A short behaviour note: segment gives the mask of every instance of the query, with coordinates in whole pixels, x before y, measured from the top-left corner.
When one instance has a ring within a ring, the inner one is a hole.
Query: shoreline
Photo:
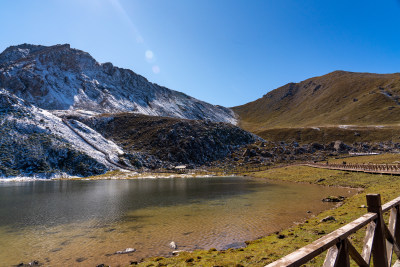
[[[231,177],[242,176],[240,175],[226,175],[222,176],[214,174],[203,174],[189,173],[185,174],[155,173],[147,173],[125,172],[119,172],[117,173],[111,172],[96,176],[82,177],[73,177],[75,176],[67,177],[45,178],[26,177],[22,176],[20,177],[0,178],[0,182],[23,182],[46,181],[55,181],[64,180],[68,181],[81,180],[93,181],[98,180],[119,180],[142,179],[159,179],[182,178],[190,178],[213,177]]]
[[[295,216],[296,217],[291,216],[292,219],[288,219],[284,220],[285,216],[278,220],[281,223],[274,223],[267,227],[268,231],[263,231],[256,234],[248,235],[247,238],[244,236],[237,240],[241,242],[241,246],[234,246],[233,248],[240,249],[244,248],[245,244],[244,241],[249,240],[253,240],[265,235],[276,231],[280,231],[283,226],[288,227],[292,226],[294,222],[296,224],[303,222],[316,214],[319,214],[321,210],[331,209],[334,206],[331,204],[323,206],[320,201],[324,197],[331,195],[346,194],[348,190],[339,190],[333,189],[329,190],[317,197],[312,198],[313,202],[306,202],[309,204],[300,204],[302,211]],[[287,192],[291,195],[293,191],[294,192],[298,192],[299,196],[302,196],[303,189],[296,189],[299,187],[291,182],[285,182],[271,180],[267,180],[261,179],[257,181],[257,179],[249,176],[242,178],[241,176],[239,179],[248,181],[249,183],[264,184],[266,185],[271,184],[273,187],[270,188],[284,188],[290,184],[293,190]],[[142,257],[146,259],[149,257],[158,256],[156,257],[165,256],[170,256],[171,251],[166,254],[155,254]],[[179,247],[179,249],[190,250],[196,249],[186,244],[182,246],[184,247]],[[311,208],[312,213],[306,213],[308,207],[314,206],[314,203],[320,207],[318,208]],[[102,262],[114,265],[114,259],[109,262],[103,258],[99,258],[102,259],[98,262]],[[320,192],[319,186],[310,186],[314,189],[310,189],[314,192]],[[131,257],[131,258],[138,261],[142,259],[141,256],[136,257],[135,252]],[[228,242],[216,247],[220,251],[225,245],[231,244],[231,242]],[[122,248],[129,247],[136,247],[134,246],[126,246],[126,243],[122,242],[122,238],[121,240]],[[125,266],[124,263],[127,264],[130,262],[121,258],[122,262],[121,266]],[[182,240],[175,240],[174,238],[170,240],[177,241],[178,244],[183,244]],[[253,216],[258,216],[258,214],[262,215],[263,214],[253,212]],[[209,249],[211,246],[201,246],[205,249]],[[305,190],[309,186],[305,185],[305,187],[298,185]],[[260,222],[259,225],[263,225],[263,221],[257,220]],[[259,204],[264,206],[264,203],[270,203],[268,202],[263,202]],[[90,185],[93,183],[85,182],[86,185]],[[240,217],[240,213],[238,213],[235,217]],[[192,240],[187,240],[187,242],[195,241],[196,239]],[[268,194],[269,191],[265,191],[264,195]],[[230,222],[229,215],[226,219]],[[226,246],[225,249],[232,248],[228,246]],[[219,179],[217,178],[207,178],[210,179]],[[212,213],[209,213],[209,216],[212,216]],[[111,184],[119,184],[118,182]],[[287,202],[289,206],[291,202]],[[41,261],[42,263],[41,258],[37,259]],[[247,227],[244,225],[240,227]],[[204,229],[206,232],[207,230],[205,227]],[[59,184],[57,182],[53,184]],[[225,177],[220,179],[223,180]],[[73,184],[77,183],[71,182]],[[214,212],[218,210],[214,210]],[[265,212],[262,213],[265,214]],[[120,248],[117,249],[120,250]]]
[[[343,225],[366,213],[365,195],[371,193],[381,193],[383,204],[399,196],[396,188],[400,188],[400,182],[396,177],[322,169],[296,165],[275,168],[260,172],[244,173],[235,176],[244,176],[250,179],[284,183],[312,184],[321,186],[338,187],[346,189],[357,190],[352,196],[347,198],[334,207],[316,214],[312,214],[299,221],[294,221],[290,227],[283,227],[278,231],[247,242],[245,247],[222,250],[211,249],[207,250],[183,251],[177,255],[157,256],[145,258],[131,266],[181,266],[195,265],[210,266],[219,265],[263,266],[274,261],[315,240],[339,228]],[[206,177],[202,174],[177,174],[169,175],[150,173],[142,174],[141,177],[135,176],[129,177],[130,173],[120,172],[116,179],[156,179]],[[55,179],[58,180],[109,180],[115,174],[111,174],[85,178]],[[355,234],[353,240],[356,248],[363,241],[364,235]],[[323,258],[318,256],[312,263],[316,265],[322,264]],[[325,222],[321,220],[328,216],[334,216],[334,220]],[[214,177],[217,175],[210,175],[207,177]]]
[[[346,199],[335,208],[326,210],[314,216],[306,217],[302,222],[293,222],[292,227],[285,227],[281,230],[251,241],[245,242],[248,246],[238,249],[230,249],[222,251],[203,251],[183,252],[176,256],[166,258],[160,257],[149,258],[139,263],[139,266],[146,266],[159,263],[168,266],[183,266],[188,261],[205,266],[222,265],[263,266],[274,261],[315,240],[339,228],[344,224],[348,223],[366,212],[365,203],[365,194],[370,193],[381,193],[382,201],[386,202],[398,196],[398,193],[392,183],[400,186],[400,182],[389,176],[383,177],[373,174],[356,173],[312,168],[303,166],[290,166],[254,173],[247,174],[255,179],[264,179],[274,181],[311,184],[340,187],[355,190],[359,190],[354,195]],[[356,248],[363,238],[358,232],[354,237]],[[318,256],[312,263],[318,265],[322,264],[324,259]],[[336,219],[325,223],[321,220],[328,216],[332,216]],[[388,184],[393,185],[388,188]]]

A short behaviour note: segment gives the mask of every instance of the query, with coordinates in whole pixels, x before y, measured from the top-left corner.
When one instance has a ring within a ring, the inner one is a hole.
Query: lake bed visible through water
[[[115,266],[126,266],[131,261],[151,256],[168,255],[174,250],[169,245],[172,240],[177,244],[179,250],[207,249],[211,248],[224,249],[243,246],[245,240],[251,240],[288,227],[310,215],[331,208],[335,204],[322,202],[321,199],[331,195],[339,195],[348,196],[354,194],[356,190],[334,187],[325,187],[313,185],[271,182],[243,177],[214,177],[212,178],[183,178],[155,179],[76,181],[60,180],[56,181],[0,182],[0,266],[10,266],[37,260],[45,266],[94,266],[103,263]],[[128,254],[113,254],[127,248],[136,248],[135,252]]]

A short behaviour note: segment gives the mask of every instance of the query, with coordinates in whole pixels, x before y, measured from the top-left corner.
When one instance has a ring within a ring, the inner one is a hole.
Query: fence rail
[[[344,170],[349,171],[360,172],[380,174],[387,174],[400,175],[400,164],[335,164],[313,163],[307,163],[306,166],[336,170]]]
[[[302,248],[266,266],[266,267],[299,266],[308,262],[325,251],[327,252],[323,267],[345,266],[350,266],[350,257],[360,266],[366,267],[371,265],[371,256],[374,267],[387,267],[392,266],[392,255],[395,254],[397,258],[393,266],[400,267],[400,212],[399,208],[400,204],[400,196],[382,206],[381,203],[381,198],[379,194],[370,194],[366,196],[368,208],[368,213],[348,224]],[[367,227],[361,254],[349,240],[350,236],[365,226]],[[388,225],[384,222],[383,215],[383,214],[390,211]]]

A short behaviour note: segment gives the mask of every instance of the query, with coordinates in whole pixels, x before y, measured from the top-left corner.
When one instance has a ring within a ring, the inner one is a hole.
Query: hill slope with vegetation
[[[335,133],[329,132],[329,127],[333,127],[335,131],[339,129],[345,129],[344,136],[354,135],[350,141],[377,141],[380,136],[369,136],[364,138],[353,129],[346,131],[349,125],[355,125],[373,129],[378,125],[383,129],[387,126],[395,127],[394,131],[399,131],[396,127],[400,122],[400,73],[386,74],[360,73],[336,71],[323,76],[311,78],[299,83],[290,83],[268,93],[261,98],[241,106],[232,108],[240,116],[240,126],[265,138],[280,138],[274,129],[280,129],[278,134],[290,135],[286,137],[295,140],[300,138],[295,135],[305,135],[299,139],[312,139],[321,130],[325,130],[324,134],[328,139],[319,141],[331,142]],[[298,129],[293,133],[289,133],[294,129]],[[384,133],[386,139],[388,133]],[[305,129],[312,132],[305,132]]]

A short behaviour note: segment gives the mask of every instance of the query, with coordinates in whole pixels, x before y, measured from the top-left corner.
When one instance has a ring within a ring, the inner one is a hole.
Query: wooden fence
[[[381,198],[379,194],[371,194],[366,196],[368,208],[368,213],[362,216],[350,223],[298,250],[266,266],[267,267],[298,266],[305,264],[326,250],[327,252],[325,260],[323,264],[324,267],[345,267],[350,266],[350,257],[355,261],[358,266],[371,266],[371,256],[374,267],[385,267],[392,266],[392,255],[395,254],[397,259],[393,266],[400,267],[400,213],[399,209],[400,203],[400,197],[397,198],[381,206]],[[357,250],[349,240],[350,236],[365,226],[367,226],[363,247],[361,253]],[[384,222],[383,215],[385,212],[390,212],[388,225]]]
[[[400,175],[400,164],[335,164],[313,163],[307,163],[306,166],[336,170],[344,170],[349,171],[360,172],[380,174],[387,174]]]

